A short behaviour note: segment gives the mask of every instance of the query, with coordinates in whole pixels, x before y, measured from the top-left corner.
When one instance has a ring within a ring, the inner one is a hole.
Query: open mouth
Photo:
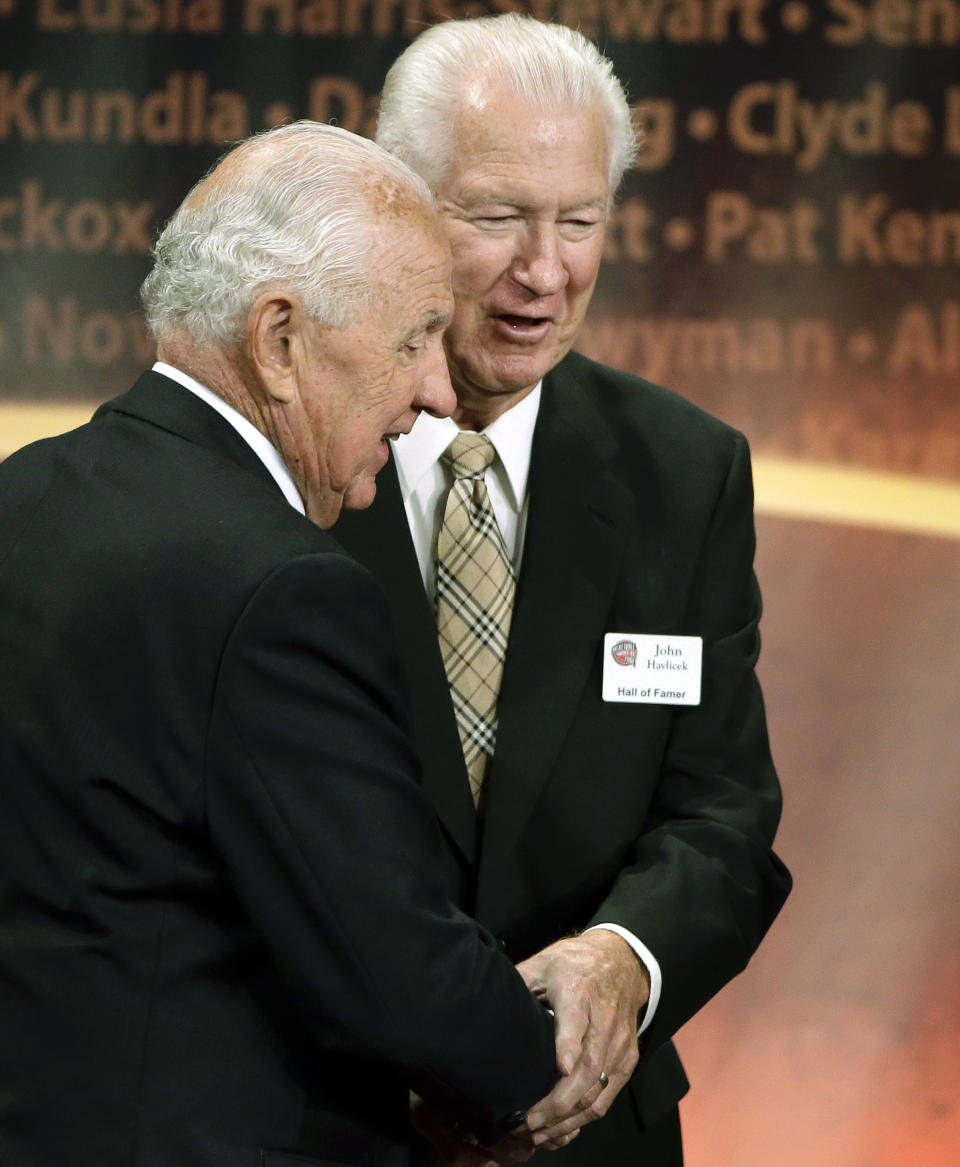
[[[547,317],[532,317],[507,314],[501,314],[497,318],[505,323],[508,327],[513,328],[518,330],[539,327],[549,324],[551,318]]]
[[[548,338],[554,323],[553,318],[548,316],[539,317],[503,313],[491,317],[494,324],[495,335],[499,335],[500,340],[506,343],[527,346],[540,344]]]

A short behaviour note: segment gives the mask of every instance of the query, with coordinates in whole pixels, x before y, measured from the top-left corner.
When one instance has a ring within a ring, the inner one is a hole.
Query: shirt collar
[[[530,466],[532,443],[542,392],[542,383],[538,383],[532,392],[497,418],[482,431],[491,441],[505,470],[508,489],[513,494],[513,507],[519,511],[525,499]],[[404,502],[415,491],[425,475],[431,470],[459,431],[452,418],[437,418],[422,412],[409,434],[401,436],[392,443],[396,461],[400,489]]]
[[[262,432],[218,395],[182,371],[161,361],[156,361],[152,370],[173,380],[203,400],[215,410],[231,425],[258,456],[278,485],[289,503],[302,514],[306,514],[302,499],[290,473],[279,453]]]

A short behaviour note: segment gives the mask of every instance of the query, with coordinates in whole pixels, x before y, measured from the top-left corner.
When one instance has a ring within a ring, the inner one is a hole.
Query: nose
[[[547,297],[564,289],[569,277],[561,252],[561,245],[555,225],[551,223],[533,223],[518,238],[517,250],[508,272],[514,281],[527,288],[539,297]]]
[[[452,414],[457,404],[456,396],[451,384],[447,363],[440,338],[436,336],[428,344],[428,352],[424,358],[423,374],[420,380],[412,403],[414,408],[425,411],[438,418],[446,417]]]

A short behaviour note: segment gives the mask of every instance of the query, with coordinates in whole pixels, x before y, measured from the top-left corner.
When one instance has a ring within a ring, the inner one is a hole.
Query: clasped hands
[[[650,995],[648,971],[627,943],[618,934],[602,928],[555,942],[516,967],[531,991],[555,1013],[557,1067],[561,1076],[552,1092],[529,1109],[526,1122],[492,1148],[470,1146],[443,1117],[422,1104],[412,1110],[412,1121],[452,1167],[503,1167],[527,1161],[537,1149],[558,1149],[571,1141],[583,1126],[602,1117],[631,1075],[638,1061],[637,1020]]]

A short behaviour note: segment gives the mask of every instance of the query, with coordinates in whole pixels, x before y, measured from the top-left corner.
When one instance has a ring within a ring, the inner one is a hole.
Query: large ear
[[[264,292],[255,300],[249,311],[246,326],[246,341],[247,353],[257,377],[269,397],[279,402],[288,403],[296,398],[298,386],[298,373],[306,356],[304,351],[306,315],[298,297],[282,290],[272,289]]]

